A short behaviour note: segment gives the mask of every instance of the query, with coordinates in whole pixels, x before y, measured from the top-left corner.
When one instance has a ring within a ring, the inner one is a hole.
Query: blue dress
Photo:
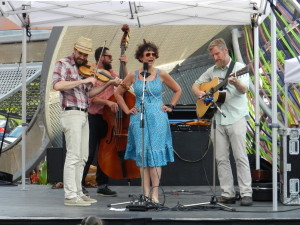
[[[174,162],[174,156],[171,132],[167,113],[162,111],[161,105],[163,104],[161,93],[162,93],[163,84],[160,80],[160,70],[157,70],[157,77],[152,81],[147,81],[144,102],[144,167],[150,167],[165,166],[169,162]],[[128,135],[128,141],[126,149],[125,159],[131,159],[136,161],[137,166],[142,167],[142,129],[140,125],[141,121],[141,112],[139,111],[136,115],[131,114]],[[138,72],[136,70],[134,86],[134,90],[136,97],[136,106],[141,109],[142,92],[143,86],[143,81],[138,79]]]

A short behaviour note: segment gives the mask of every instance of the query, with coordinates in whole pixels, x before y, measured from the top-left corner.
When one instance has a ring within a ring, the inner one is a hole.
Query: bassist
[[[216,160],[220,185],[222,193],[220,198],[216,199],[219,203],[232,204],[236,201],[235,197],[236,195],[232,173],[229,160],[229,147],[231,147],[236,164],[239,190],[242,198],[240,205],[244,206],[248,206],[252,205],[252,194],[250,169],[246,149],[246,143],[247,121],[249,116],[249,112],[247,102],[247,92],[249,84],[249,74],[248,73],[238,78],[234,76],[228,77],[226,100],[221,106],[221,110],[225,115],[224,117],[218,110],[215,114],[216,124]],[[200,85],[204,82],[208,82],[217,77],[221,80],[226,78],[227,71],[232,60],[228,53],[228,49],[224,40],[220,38],[212,41],[209,46],[208,49],[215,63],[215,65],[211,67],[196,80],[192,87],[192,91],[198,99],[206,93],[200,90]],[[233,68],[233,73],[244,67],[242,63],[236,62]],[[211,132],[211,137],[213,141],[214,132]]]

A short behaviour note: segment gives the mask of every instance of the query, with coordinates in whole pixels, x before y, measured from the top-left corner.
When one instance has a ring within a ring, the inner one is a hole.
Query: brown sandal
[[[52,186],[52,189],[59,189],[63,188],[63,182],[59,182],[55,184]]]

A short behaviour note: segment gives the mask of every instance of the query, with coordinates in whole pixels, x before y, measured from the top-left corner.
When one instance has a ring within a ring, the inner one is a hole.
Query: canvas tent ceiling
[[[101,25],[116,25],[125,23],[132,26],[165,25],[203,25],[207,24],[212,25],[243,25],[251,23],[251,15],[256,14],[262,11],[266,0],[199,0],[181,1],[177,0],[161,1],[150,0],[133,2],[127,1],[109,1],[53,1],[49,2],[45,1],[2,1],[2,5],[0,5],[0,15],[8,18],[22,27],[24,20],[22,13],[28,13],[30,16],[30,23],[32,27],[58,26]],[[253,9],[254,5],[256,9]]]

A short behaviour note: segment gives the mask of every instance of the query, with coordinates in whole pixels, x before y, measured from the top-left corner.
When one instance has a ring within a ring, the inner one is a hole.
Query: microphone
[[[200,97],[198,97],[199,100],[205,98],[212,97],[212,96],[210,92],[207,92],[207,93],[203,95]]]
[[[148,62],[144,62],[143,65],[144,74],[146,74],[148,72],[148,68],[149,66]]]
[[[151,75],[148,71],[148,66],[149,68],[148,62],[144,62],[143,65],[143,72],[139,73],[146,78]]]

